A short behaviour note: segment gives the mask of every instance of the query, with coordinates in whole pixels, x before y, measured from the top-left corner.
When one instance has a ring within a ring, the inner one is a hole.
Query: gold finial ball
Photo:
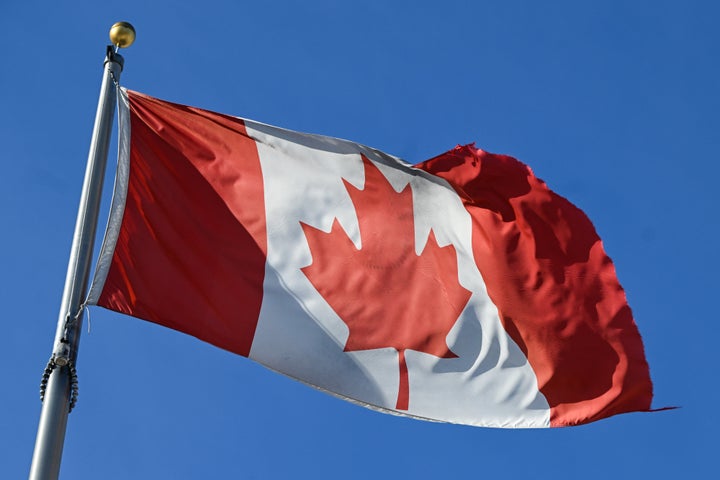
[[[134,27],[129,22],[116,22],[111,28],[109,34],[110,39],[113,45],[115,45],[120,48],[126,48],[133,44],[136,34]]]

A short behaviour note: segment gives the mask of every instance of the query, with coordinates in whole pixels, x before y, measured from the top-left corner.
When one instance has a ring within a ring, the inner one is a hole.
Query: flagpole
[[[111,27],[110,36],[113,46],[108,46],[104,63],[104,71],[76,223],[58,321],[52,356],[45,370],[41,384],[42,407],[29,479],[34,480],[58,479],[68,416],[77,398],[77,378],[75,368],[82,324],[83,302],[85,297],[92,258],[95,237],[116,101],[116,88],[123,66],[123,57],[116,51],[133,43],[136,31],[128,22],[118,22]]]

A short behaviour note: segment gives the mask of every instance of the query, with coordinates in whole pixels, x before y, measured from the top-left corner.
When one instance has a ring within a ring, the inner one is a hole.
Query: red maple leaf
[[[447,345],[446,338],[472,294],[458,283],[457,253],[452,245],[439,247],[431,229],[425,248],[419,256],[415,252],[415,236],[412,191],[409,184],[398,194],[376,166],[363,156],[365,171],[365,186],[361,191],[343,179],[357,214],[362,247],[358,250],[335,218],[329,234],[301,222],[314,261],[301,270],[351,331],[343,351],[357,351],[390,347],[398,350],[400,377],[396,409],[407,410],[409,405],[409,380],[404,351],[410,349],[443,358],[457,357]]]

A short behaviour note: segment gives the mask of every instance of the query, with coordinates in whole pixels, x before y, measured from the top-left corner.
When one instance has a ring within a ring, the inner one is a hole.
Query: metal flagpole
[[[104,66],[104,71],[74,234],[58,321],[52,356],[44,372],[41,384],[41,397],[43,401],[29,479],[35,480],[58,479],[68,416],[77,398],[77,379],[75,369],[82,323],[82,303],[85,298],[92,256],[116,100],[116,85],[119,80],[123,65],[123,57],[116,51],[132,44],[135,37],[135,30],[128,22],[118,22],[110,29],[110,38],[114,46],[108,46]]]

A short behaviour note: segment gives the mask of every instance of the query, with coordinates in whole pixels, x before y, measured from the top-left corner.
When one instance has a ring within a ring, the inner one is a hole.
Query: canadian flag
[[[527,166],[512,158],[462,146],[415,166],[374,149],[348,141],[290,131],[252,121],[167,102],[124,89],[120,93],[120,155],[109,225],[87,302],[176,329],[243,356],[330,393],[372,408],[427,419],[492,427],[540,427],[578,425],[619,413],[650,410],[652,387],[641,339],[613,267],[590,221],[579,209],[547,188]]]

